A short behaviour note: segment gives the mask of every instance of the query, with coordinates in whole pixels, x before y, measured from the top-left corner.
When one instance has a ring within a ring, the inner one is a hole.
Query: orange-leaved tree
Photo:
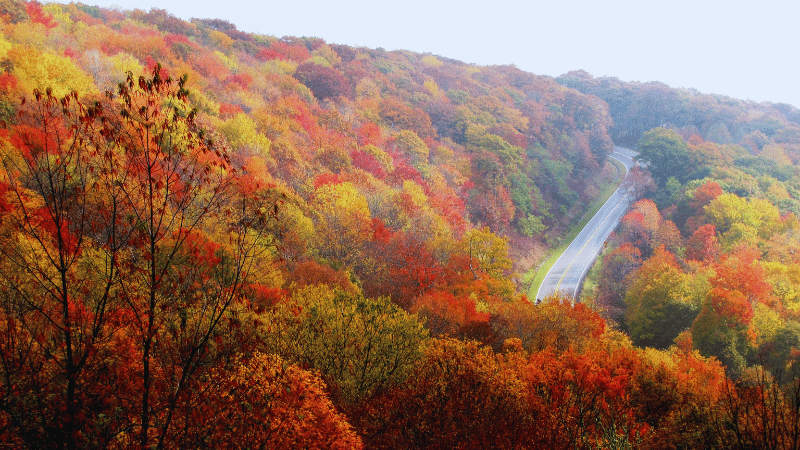
[[[317,374],[289,364],[280,357],[256,352],[249,358],[237,358],[231,370],[212,372],[199,387],[205,401],[186,412],[185,417],[191,424],[180,438],[181,448],[249,449],[256,448],[285,449],[338,449],[357,450],[363,448],[361,439],[347,422],[343,414],[336,411],[327,394],[325,384]]]
[[[187,102],[186,76],[177,81],[162,77],[160,66],[155,66],[151,78],[140,77],[137,81],[129,72],[127,81],[119,85],[118,94],[112,106],[119,110],[100,118],[97,146],[108,154],[115,205],[129,228],[130,249],[121,264],[124,276],[120,277],[120,295],[133,318],[127,332],[135,344],[141,365],[132,378],[137,386],[133,401],[138,403],[140,413],[132,431],[142,448],[150,446],[165,447],[179,430],[172,430],[177,408],[197,400],[186,386],[205,369],[235,351],[243,337],[236,312],[243,307],[242,288],[248,284],[254,262],[264,250],[263,236],[278,209],[277,204],[263,204],[257,189],[233,191],[232,181],[236,173],[225,150],[214,145],[194,123],[195,112]],[[213,242],[204,235],[204,230],[223,230],[227,238]]]
[[[375,448],[475,449],[490,448],[504,449],[519,448],[531,444],[530,439],[537,417],[526,409],[525,400],[526,389],[519,376],[525,361],[523,353],[505,362],[488,347],[479,345],[475,342],[450,339],[434,339],[427,348],[424,357],[403,387],[382,397],[382,407],[374,411],[371,427],[366,430],[368,447]]]

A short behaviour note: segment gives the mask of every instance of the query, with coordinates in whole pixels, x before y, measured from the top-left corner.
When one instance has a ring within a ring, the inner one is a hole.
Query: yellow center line
[[[558,282],[556,286],[556,291],[558,291],[563,280],[566,274],[572,266],[589,243],[594,235],[601,229],[599,225],[607,220],[608,216],[605,217],[595,229],[593,233],[589,236],[584,244],[578,251],[573,259],[564,271]]]
[[[600,225],[608,220],[609,215],[605,215],[607,216],[602,220],[600,222],[591,235],[587,239],[583,246],[579,249],[572,261],[570,263],[564,270],[556,285],[555,290],[557,293],[560,289],[560,286],[563,280],[567,273],[594,236],[600,229]],[[625,173],[623,176],[623,183],[628,171],[627,167],[623,162],[623,166],[625,166]],[[618,190],[614,192],[609,200],[616,194]],[[609,157],[619,160],[618,158],[614,158],[613,154]],[[620,154],[623,156],[627,156],[628,155]]]

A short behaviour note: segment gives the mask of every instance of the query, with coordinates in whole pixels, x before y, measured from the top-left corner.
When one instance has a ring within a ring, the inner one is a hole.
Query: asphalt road
[[[601,250],[607,238],[617,225],[630,206],[630,196],[628,190],[628,183],[623,183],[612,195],[581,231],[552,267],[545,277],[537,293],[536,299],[542,299],[556,292],[562,295],[571,297],[574,302],[586,274]],[[615,150],[609,157],[619,161],[626,167],[626,176],[634,164],[632,159],[638,154],[631,150],[615,146]]]

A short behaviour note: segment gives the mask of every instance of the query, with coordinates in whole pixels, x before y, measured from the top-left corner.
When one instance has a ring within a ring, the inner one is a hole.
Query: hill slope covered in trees
[[[610,446],[650,448],[731,448],[797,442],[797,384],[767,382],[781,364],[747,365],[756,377],[727,376],[724,357],[686,338],[655,345],[629,329],[636,345],[588,306],[551,298],[536,306],[519,293],[513,268],[526,269],[579,218],[610,178],[604,159],[613,146],[615,103],[511,67],[477,67],[434,55],[341,46],[313,38],[279,38],[242,33],[231,23],[212,19],[179,20],[163,10],[116,11],[72,3],[67,5],[2,0],[0,50],[0,255],[0,441],[20,448],[606,448]],[[689,142],[690,156],[703,158],[709,172],[727,170],[730,187],[748,173],[766,194],[785,200],[773,215],[721,239],[751,236],[755,247],[792,230],[793,184],[777,176],[793,163],[791,148],[779,145],[785,159],[761,169],[772,150],[732,169],[717,160],[747,158],[736,146],[716,147],[699,139]],[[690,203],[685,223],[706,231],[683,249],[679,235],[665,247],[688,260],[714,246],[711,233]],[[687,285],[714,307],[720,288],[746,318],[748,311],[736,289],[709,276]],[[677,179],[658,192],[664,205],[700,198],[689,179]],[[704,329],[729,331],[736,344],[752,338],[747,323],[728,322],[721,314]],[[774,268],[782,283],[747,288],[795,287],[794,265]],[[793,373],[796,342],[789,340],[781,349],[785,373]],[[793,320],[791,302],[774,319]],[[673,262],[660,247],[652,252],[672,268]],[[701,270],[721,272],[728,257]],[[779,141],[777,129],[759,150]],[[700,289],[703,279],[714,285],[710,295]],[[778,304],[767,296],[757,299],[770,308]]]

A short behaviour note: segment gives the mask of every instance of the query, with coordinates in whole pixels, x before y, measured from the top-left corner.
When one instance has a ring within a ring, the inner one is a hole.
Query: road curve
[[[603,246],[605,241],[617,225],[630,206],[630,198],[628,190],[628,183],[623,182],[587,224],[555,263],[546,275],[537,292],[536,299],[542,299],[554,293],[571,297],[574,303],[584,278]],[[616,146],[614,152],[608,156],[620,162],[626,167],[626,178],[634,163],[633,158],[638,154],[631,150]]]

